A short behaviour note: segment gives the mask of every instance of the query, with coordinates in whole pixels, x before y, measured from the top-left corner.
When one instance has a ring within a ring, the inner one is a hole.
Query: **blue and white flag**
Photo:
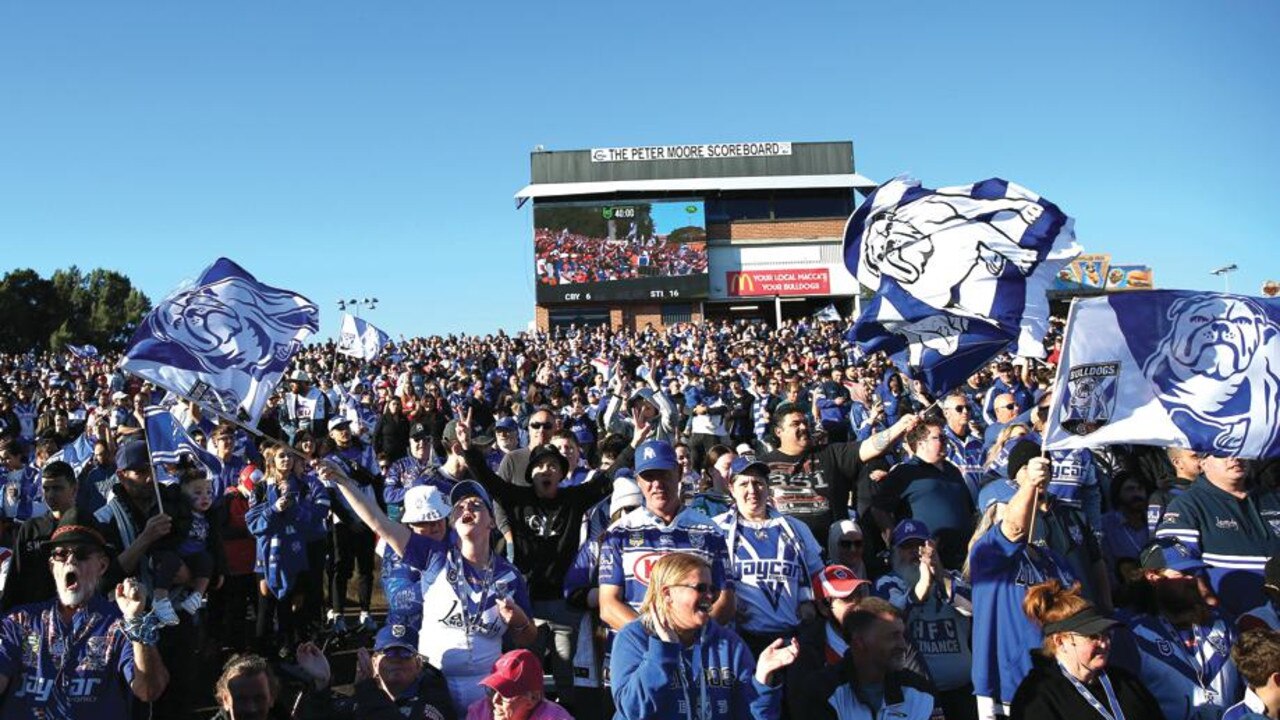
[[[337,349],[339,353],[367,361],[375,359],[384,347],[390,343],[390,336],[367,321],[344,312],[342,323],[342,327]]]
[[[319,309],[302,295],[262,284],[231,260],[220,258],[201,275],[194,287],[183,289],[157,304],[137,329],[121,364],[121,368],[225,417],[249,425],[256,423],[290,359],[308,336],[318,329]]]
[[[68,352],[78,357],[86,359],[98,357],[99,353],[98,349],[93,344],[87,344],[79,346],[71,344],[66,345]]]
[[[819,321],[830,322],[838,322],[842,319],[839,312],[836,308],[833,303],[828,303],[826,306],[814,313],[813,318]]]
[[[144,410],[145,428],[145,436],[152,461],[156,468],[157,480],[163,483],[177,482],[177,478],[164,466],[178,464],[184,455],[204,466],[209,474],[215,477],[221,472],[222,464],[218,458],[199,446],[190,436],[186,430],[169,409],[161,406],[149,406]]]
[[[1045,448],[1052,450],[1129,443],[1186,448],[1198,452],[1252,458],[1280,456],[1280,301],[1216,293],[1166,290],[1129,292],[1076,301],[1070,310],[1046,433]]]
[[[47,462],[60,461],[65,462],[72,466],[78,477],[93,459],[94,440],[90,439],[87,433],[81,433],[76,439],[49,457]]]
[[[1071,219],[1054,204],[1013,183],[995,178],[970,185],[930,190],[909,179],[897,178],[876,189],[849,219],[844,235],[844,263],[860,284],[876,293],[849,336],[867,353],[877,349],[901,353],[899,360],[936,393],[951,388],[1012,343],[1018,355],[1044,357],[1043,341],[1049,314],[1047,290],[1061,268],[1079,253]]]

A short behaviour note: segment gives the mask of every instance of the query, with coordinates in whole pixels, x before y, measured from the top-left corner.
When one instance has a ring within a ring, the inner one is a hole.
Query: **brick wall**
[[[736,221],[738,222],[712,224],[708,226],[708,237],[712,240],[730,240],[781,239],[807,239],[823,237],[842,237],[846,221],[843,217],[833,219]]]

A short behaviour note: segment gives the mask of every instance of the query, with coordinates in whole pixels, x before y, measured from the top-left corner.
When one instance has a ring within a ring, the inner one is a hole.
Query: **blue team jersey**
[[[1218,718],[1224,710],[1242,697],[1244,685],[1229,652],[1236,635],[1232,626],[1223,616],[1215,616],[1209,624],[1180,631],[1158,616],[1141,615],[1130,620],[1128,632],[1117,637],[1117,653],[1120,663],[1130,665],[1133,672],[1158,701],[1166,720],[1198,720],[1202,718]]]
[[[421,572],[407,564],[385,541],[379,541],[378,548],[383,561],[381,575],[381,581],[388,606],[388,624],[395,622],[414,627],[420,627],[422,619],[422,595],[420,583]]]
[[[1068,586],[1075,580],[1067,562],[1051,550],[1041,547],[1029,548],[1025,541],[1015,542],[1007,539],[998,523],[976,540],[969,554],[973,606],[983,610],[974,614],[972,652],[974,660],[972,678],[975,694],[1005,704],[1010,703],[1018,686],[1031,669],[1031,651],[1041,646],[1042,632],[1024,613],[1022,603],[1029,586],[1056,578]]]
[[[1263,603],[1263,568],[1269,557],[1280,553],[1280,493],[1261,489],[1253,491],[1241,500],[1200,477],[1184,492],[1170,502],[1156,531],[1156,538],[1176,538],[1209,567],[1208,577],[1224,608],[1232,615],[1238,615]]]
[[[799,623],[799,603],[813,600],[811,577],[822,569],[821,549],[809,528],[801,521],[783,515],[773,508],[769,508],[768,519],[762,523],[746,522],[733,509],[715,517],[714,521],[724,533],[729,553],[739,615],[739,627],[750,632],[762,634],[793,630]]]
[[[86,607],[76,612],[69,624],[62,622],[55,599],[16,608],[0,625],[0,674],[9,678],[8,689],[0,706],[0,720],[28,720],[41,717],[76,719],[130,718],[133,696],[129,687],[135,672],[132,644],[124,635],[122,615],[114,603],[96,595]]]
[[[703,557],[711,566],[712,583],[722,588],[732,587],[732,582],[727,572],[730,562],[724,537],[714,522],[699,512],[685,508],[667,525],[645,507],[640,507],[621,518],[606,532],[602,541],[599,565],[599,584],[623,587],[623,599],[638,611],[647,590],[650,569],[663,555],[673,552],[686,552]]]
[[[976,503],[978,491],[983,483],[983,472],[984,444],[982,438],[976,433],[970,432],[965,438],[961,438],[948,426],[944,426],[944,437],[946,441],[946,459],[959,469],[969,489],[972,498]]]

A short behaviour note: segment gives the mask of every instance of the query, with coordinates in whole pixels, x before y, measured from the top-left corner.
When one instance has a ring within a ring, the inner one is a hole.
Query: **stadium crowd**
[[[556,232],[545,228],[535,230],[535,254],[536,272],[539,284],[550,285],[578,284],[649,277],[676,277],[707,272],[708,260],[705,243],[668,242],[662,238],[632,238],[612,240],[563,231]]]
[[[548,333],[414,338],[365,363],[318,344],[301,350],[253,436],[116,369],[116,356],[0,355],[0,462],[5,463],[2,515],[5,618],[0,626],[0,718],[191,717],[212,676],[218,716],[225,718],[890,718],[1280,718],[1280,505],[1275,464],[1141,445],[1041,453],[1061,324],[1053,323],[1047,362],[1001,358],[946,396],[933,398],[880,357],[857,358],[838,323],[792,320],[780,328],[750,323],[703,323],[636,332],[573,328]],[[143,438],[147,407],[164,406],[208,454],[171,464],[152,459]],[[354,671],[339,678],[333,650],[357,648]],[[386,615],[373,602],[381,585]]]

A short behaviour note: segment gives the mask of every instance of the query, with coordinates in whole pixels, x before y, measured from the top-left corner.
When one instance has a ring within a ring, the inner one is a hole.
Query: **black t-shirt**
[[[770,468],[770,480],[775,500],[780,510],[804,520],[814,531],[817,537],[826,538],[826,528],[836,521],[849,518],[849,509],[858,507],[856,495],[857,482],[862,466],[859,441],[831,443],[818,449],[810,449],[799,455],[791,455],[778,450],[765,454],[759,459]],[[815,498],[811,503],[806,497]]]

